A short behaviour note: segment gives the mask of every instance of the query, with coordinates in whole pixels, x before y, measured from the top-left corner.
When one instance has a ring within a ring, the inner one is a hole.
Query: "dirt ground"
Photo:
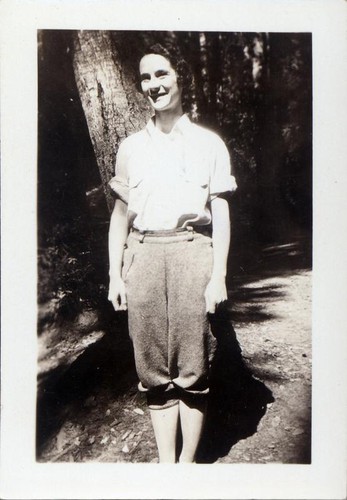
[[[212,376],[209,410],[199,452],[198,461],[204,463],[310,463],[311,441],[311,253],[307,238],[295,238],[288,242],[258,249],[255,259],[254,252],[235,260],[236,264],[230,279],[230,305],[215,318],[212,326],[219,342],[219,350]],[[95,313],[87,312],[71,324],[47,326],[39,337],[39,360],[37,426],[37,461],[72,462],[157,462],[157,453],[149,414],[144,399],[137,391],[137,380],[132,357],[132,347],[127,334],[126,315],[110,315],[110,319],[101,325]]]

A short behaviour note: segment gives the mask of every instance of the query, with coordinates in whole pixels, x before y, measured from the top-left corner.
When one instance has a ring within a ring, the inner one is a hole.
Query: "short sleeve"
[[[237,189],[237,185],[235,177],[231,173],[231,162],[228,150],[224,142],[216,135],[216,139],[214,151],[214,156],[210,173],[210,201],[218,196],[220,193],[233,192]]]
[[[115,175],[109,182],[109,185],[116,196],[126,203],[128,203],[129,195],[129,189],[127,167],[127,162],[126,145],[124,140],[119,147],[116,158]]]

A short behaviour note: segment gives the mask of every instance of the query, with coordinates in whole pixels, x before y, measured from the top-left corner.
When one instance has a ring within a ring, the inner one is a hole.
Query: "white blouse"
[[[217,134],[191,122],[185,114],[177,122],[168,135],[156,128],[152,118],[143,130],[128,137],[121,143],[117,155],[115,176],[110,180],[110,186],[122,200],[128,204],[128,216],[130,225],[140,230],[149,230],[172,229],[189,225],[205,225],[211,222],[209,203],[213,198],[224,192],[235,191],[237,187],[235,179],[230,173],[231,169],[229,153],[224,143]]]

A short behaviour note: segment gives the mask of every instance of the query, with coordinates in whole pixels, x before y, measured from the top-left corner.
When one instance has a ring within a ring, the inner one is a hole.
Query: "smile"
[[[155,103],[157,99],[165,96],[169,94],[165,93],[159,93],[157,94],[149,94],[149,96]]]

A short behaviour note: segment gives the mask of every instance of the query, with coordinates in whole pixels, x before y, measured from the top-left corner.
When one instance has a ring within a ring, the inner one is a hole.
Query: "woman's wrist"
[[[217,270],[213,270],[211,276],[211,280],[225,281],[226,279],[226,273],[225,271]]]
[[[116,270],[112,270],[112,272],[110,269],[109,274],[110,279],[120,279],[121,277],[121,272]]]

